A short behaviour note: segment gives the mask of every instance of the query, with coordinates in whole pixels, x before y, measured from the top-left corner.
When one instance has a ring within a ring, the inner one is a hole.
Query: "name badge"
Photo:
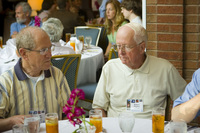
[[[129,110],[133,112],[143,112],[143,100],[141,99],[127,99],[127,110]]]
[[[40,119],[40,123],[44,123],[45,121],[45,111],[38,111],[30,110],[29,113],[31,115],[39,115]]]

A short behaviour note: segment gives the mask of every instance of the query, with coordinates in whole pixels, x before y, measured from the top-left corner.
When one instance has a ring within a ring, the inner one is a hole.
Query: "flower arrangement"
[[[36,16],[35,17],[35,24],[33,25],[40,27],[40,17]]]
[[[83,122],[85,131],[88,132],[87,130],[86,123],[86,122],[90,124],[91,126],[94,125],[89,122],[85,120],[85,115],[84,115],[85,113],[83,108],[77,106],[78,102],[79,99],[84,100],[85,98],[85,94],[83,90],[81,89],[73,89],[70,96],[69,100],[68,100],[66,105],[63,107],[63,111],[69,120],[69,122],[75,126],[76,124],[79,125],[79,128],[74,131],[73,133],[78,133],[76,132],[82,128],[80,124]]]

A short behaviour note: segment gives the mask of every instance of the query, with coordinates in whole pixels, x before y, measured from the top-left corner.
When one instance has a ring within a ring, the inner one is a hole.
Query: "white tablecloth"
[[[93,46],[91,48],[84,50],[81,56],[81,60],[79,68],[78,76],[77,81],[77,86],[81,84],[88,83],[95,83],[96,81],[96,74],[97,70],[101,68],[104,64],[103,50],[99,47]]]
[[[16,64],[19,58],[18,57],[16,54],[16,48],[14,40],[15,41],[14,39],[9,39],[6,43],[6,45],[3,45],[3,50],[1,47],[0,50],[0,75],[4,72],[11,68],[12,67]]]
[[[147,119],[135,119],[135,123],[132,133],[152,133],[152,124],[151,120]],[[106,133],[122,133],[118,123],[118,118],[113,118],[109,117],[111,118],[103,118],[103,128],[105,129]],[[72,133],[76,128],[77,130],[78,126],[76,127],[73,126],[69,121],[65,120],[61,121],[59,121],[59,133]],[[40,131],[40,133],[46,133],[45,124],[46,123],[43,123],[39,126],[41,126]],[[4,132],[7,133],[12,133],[12,131],[6,131],[8,132]]]

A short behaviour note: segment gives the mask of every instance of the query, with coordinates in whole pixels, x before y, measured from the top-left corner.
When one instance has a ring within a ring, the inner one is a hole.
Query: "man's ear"
[[[144,40],[140,45],[140,50],[143,54],[145,52],[146,44]]]
[[[26,49],[22,48],[20,48],[19,51],[20,56],[24,59],[26,60],[28,56],[27,53],[28,53]]]

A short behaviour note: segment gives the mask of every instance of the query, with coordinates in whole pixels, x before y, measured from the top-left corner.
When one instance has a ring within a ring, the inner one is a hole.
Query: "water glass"
[[[82,48],[83,50],[83,46],[82,42],[78,41],[75,45],[75,49],[77,54],[81,54]]]
[[[200,133],[200,128],[196,128],[194,131],[194,133]]]
[[[155,133],[164,133],[164,125],[165,113],[165,109],[161,107],[157,107],[159,108],[154,108],[152,112],[152,132]]]
[[[96,133],[102,132],[102,111],[100,110],[90,110],[89,113],[89,117],[90,121],[96,128]]]
[[[183,121],[171,121],[170,124],[170,133],[187,133],[187,124]]]
[[[119,121],[119,125],[122,131],[122,132],[131,133],[133,129],[135,122],[135,118],[133,112],[129,111],[123,111],[125,112],[121,112],[119,115],[118,119]]]
[[[87,132],[85,128],[82,128],[81,127],[81,131],[80,129],[81,133],[95,133],[96,129],[96,128],[97,127],[93,126],[88,125],[86,128],[87,128]]]
[[[46,133],[58,133],[58,114],[56,113],[47,113],[45,119],[46,129]]]
[[[17,124],[12,127],[12,132],[15,133],[28,133],[27,128],[28,127],[22,124]]]
[[[92,42],[92,37],[90,36],[86,36],[85,39],[85,43],[87,44],[87,48],[88,48],[92,47],[90,46]]]
[[[31,115],[33,116],[29,115],[31,116],[25,116],[24,123],[25,126],[27,126],[27,129],[29,133],[38,133],[40,129],[40,119],[39,115]]]

